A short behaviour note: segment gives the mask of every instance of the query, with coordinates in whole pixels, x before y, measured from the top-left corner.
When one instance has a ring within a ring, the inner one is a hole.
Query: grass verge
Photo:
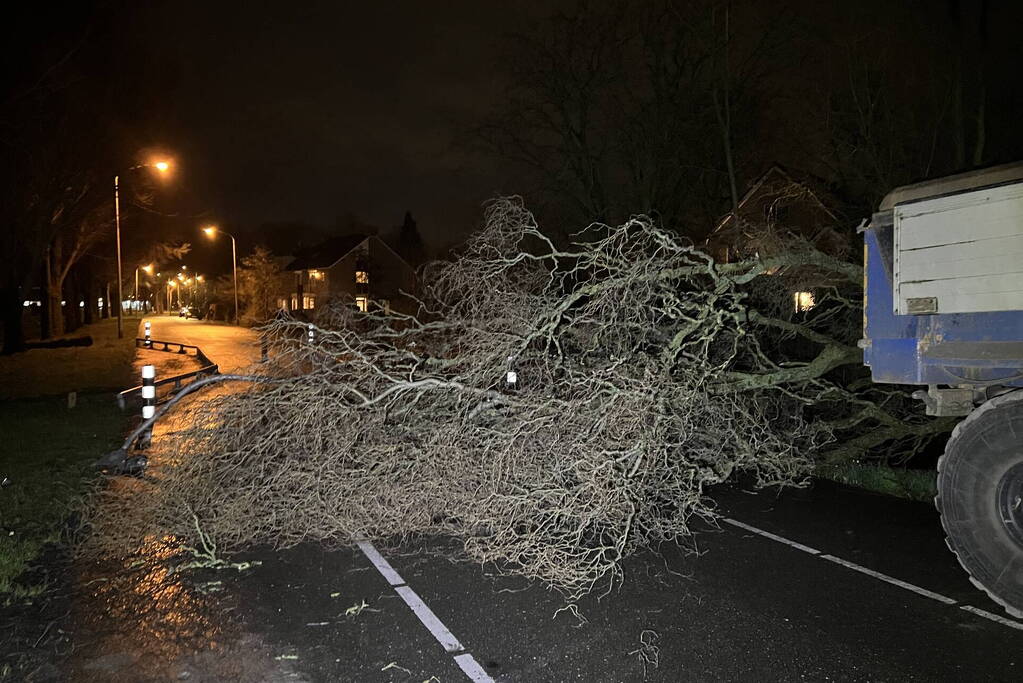
[[[66,397],[0,402],[0,479],[8,482],[0,488],[0,601],[39,595],[45,586],[19,582],[19,578],[49,543],[62,540],[67,519],[94,474],[92,463],[101,455],[117,446],[124,420],[111,395],[107,393],[80,395],[76,407],[69,410]]]
[[[923,502],[932,502],[936,494],[936,473],[932,470],[905,469],[861,463],[846,463],[835,466],[820,467],[814,472],[817,476],[840,483],[883,494]]]
[[[132,375],[132,363],[135,353],[134,340],[137,334],[138,320],[129,318],[124,320],[124,337],[118,340],[116,332],[116,319],[103,320],[76,330],[72,336],[90,336],[94,340],[92,346],[51,349],[34,349],[7,356],[0,356],[0,399],[64,394],[74,391],[119,390],[131,385]]]

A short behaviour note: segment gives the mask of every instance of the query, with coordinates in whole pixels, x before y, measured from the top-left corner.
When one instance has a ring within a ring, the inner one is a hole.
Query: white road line
[[[407,584],[404,580],[380,554],[372,544],[367,541],[360,540],[356,543],[362,551],[388,582],[392,586],[399,586]]]
[[[454,660],[473,683],[494,683],[493,678],[489,676],[472,655],[466,652],[460,642],[385,559],[369,541],[359,539],[356,544],[424,625],[449,654],[459,653],[454,656]]]
[[[455,661],[472,682],[479,683],[493,683],[494,679],[484,670],[471,654],[465,653],[454,657]]]
[[[857,564],[817,550],[799,543],[733,519],[722,517],[722,521],[737,527],[811,554],[869,576],[947,605],[958,605],[957,601],[948,597],[870,569]],[[1019,630],[1023,630],[1023,622],[1017,621],[968,605],[961,605],[960,609],[1009,627]]]
[[[1003,625],[1019,630],[1023,630],[1023,623],[1006,618],[969,605],[960,606],[961,609]]]
[[[948,605],[956,605],[957,601],[948,597],[900,580],[890,576],[834,556],[822,553],[821,558],[841,565],[853,570],[910,591],[927,598],[941,602]]]
[[[730,518],[722,517],[722,521],[732,525],[762,536],[813,555],[820,555],[821,551],[761,529],[749,525]]]
[[[458,640],[409,586],[401,586],[394,589],[431,633],[449,653],[461,652],[465,649]]]

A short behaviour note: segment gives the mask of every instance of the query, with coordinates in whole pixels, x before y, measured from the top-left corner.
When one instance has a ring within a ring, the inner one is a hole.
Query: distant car
[[[197,308],[193,306],[185,306],[180,309],[179,313],[179,317],[186,318],[190,318],[201,319],[201,316]]]

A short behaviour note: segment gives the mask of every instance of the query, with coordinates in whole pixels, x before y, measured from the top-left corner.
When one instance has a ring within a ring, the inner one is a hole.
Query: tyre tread
[[[945,451],[938,459],[936,489],[939,493],[933,498],[946,536],[945,542],[967,574],[972,584],[984,592],[1010,615],[1018,619],[1023,619],[1023,608],[1018,608],[1010,604],[1004,599],[995,594],[973,576],[952,541],[952,535],[945,517],[942,513],[941,501],[942,479],[949,449],[962,436],[965,427],[980,419],[984,414],[1001,406],[1023,400],[1023,390],[1016,390],[996,397],[984,403],[956,425],[948,441]]]

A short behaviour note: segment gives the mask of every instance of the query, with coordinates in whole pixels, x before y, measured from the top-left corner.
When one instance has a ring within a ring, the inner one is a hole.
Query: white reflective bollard
[[[145,337],[144,346],[147,348],[151,348],[152,343],[151,340],[151,321],[144,321],[144,339]]]
[[[510,355],[507,359],[508,363],[508,368],[506,374],[506,390],[513,393],[518,387],[518,374],[513,368],[512,364],[514,360]]]
[[[142,396],[143,400],[142,413],[143,420],[149,420],[155,413],[156,398],[155,377],[155,366],[151,365],[145,365],[142,369]],[[148,448],[152,439],[152,428],[145,431],[140,437],[137,442],[137,449],[143,449]]]

